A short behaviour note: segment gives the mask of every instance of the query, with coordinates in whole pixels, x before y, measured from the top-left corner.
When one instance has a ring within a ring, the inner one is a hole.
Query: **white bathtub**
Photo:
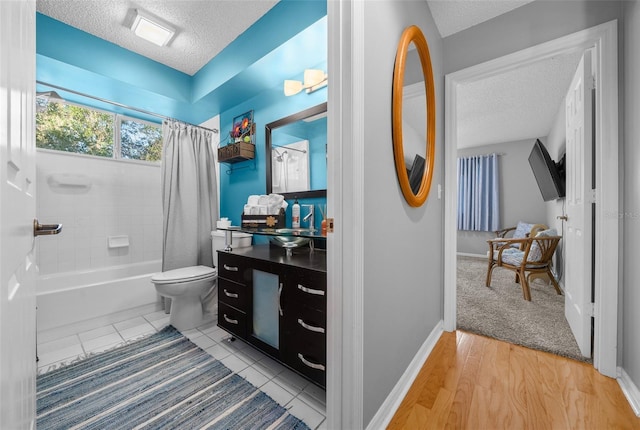
[[[45,275],[38,277],[36,285],[37,297],[37,320],[38,332],[110,315],[147,305],[152,305],[158,301],[156,291],[150,280],[152,274],[161,270],[161,260],[117,266],[94,270]]]

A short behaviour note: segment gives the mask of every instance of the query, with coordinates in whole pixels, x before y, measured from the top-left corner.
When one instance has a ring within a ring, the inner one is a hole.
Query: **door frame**
[[[444,250],[445,254],[444,293],[444,330],[451,331],[456,330],[456,240],[457,186],[456,169],[457,147],[457,89],[460,84],[474,82],[556,55],[594,48],[597,58],[596,81],[596,158],[594,166],[596,170],[596,200],[595,239],[594,272],[595,294],[594,314],[595,318],[593,363],[595,368],[604,375],[615,378],[617,374],[618,304],[621,277],[619,271],[619,199],[618,82],[618,45],[617,19],[492,60],[445,75],[445,213]]]

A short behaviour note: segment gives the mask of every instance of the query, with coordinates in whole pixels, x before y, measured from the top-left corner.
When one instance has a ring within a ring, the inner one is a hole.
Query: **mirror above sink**
[[[327,185],[327,104],[326,102],[270,123],[265,126],[266,178],[266,186],[267,194],[274,193],[283,195],[286,199],[312,197],[325,197]]]

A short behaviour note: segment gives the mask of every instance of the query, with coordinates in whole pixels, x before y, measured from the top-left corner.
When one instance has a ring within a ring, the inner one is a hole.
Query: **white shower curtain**
[[[163,236],[163,254],[162,271],[197,265],[213,266],[211,240],[211,232],[214,228],[214,220],[218,219],[217,206],[217,190],[213,141],[213,133],[202,128],[174,121],[165,120],[162,127],[163,139],[162,174]]]

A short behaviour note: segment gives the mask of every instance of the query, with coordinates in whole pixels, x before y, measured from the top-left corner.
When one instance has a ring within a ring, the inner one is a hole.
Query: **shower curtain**
[[[212,132],[199,127],[174,121],[165,120],[162,127],[163,139],[162,179],[163,229],[163,252],[162,271],[197,265],[213,266],[211,240],[211,232],[214,228],[214,220],[218,220],[217,205],[217,190]]]

